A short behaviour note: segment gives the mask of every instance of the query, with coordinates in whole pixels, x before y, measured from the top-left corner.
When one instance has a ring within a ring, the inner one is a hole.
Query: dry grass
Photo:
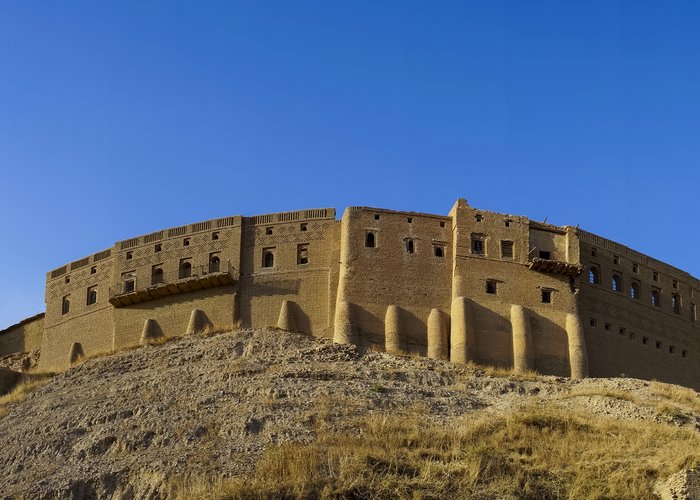
[[[0,397],[0,416],[2,416],[2,412],[7,413],[7,411],[4,406],[24,400],[27,396],[40,387],[48,382],[53,373],[48,372],[44,372],[40,374],[33,373],[31,378],[21,381],[8,393]]]
[[[473,371],[478,370],[491,377],[506,378],[514,380],[522,380],[535,381],[541,379],[542,375],[534,370],[530,370],[525,372],[517,372],[511,367],[508,368],[483,365],[478,364],[470,361],[464,366]],[[473,376],[473,373],[467,373],[468,376]]]
[[[506,416],[472,416],[460,422],[446,425],[431,424],[421,417],[368,416],[360,423],[361,433],[345,433],[319,427],[316,442],[309,445],[286,443],[269,449],[259,461],[253,477],[223,482],[217,479],[211,484],[199,477],[178,490],[180,498],[208,498],[231,499],[256,498],[514,498],[535,499],[578,498],[653,499],[653,481],[682,469],[700,464],[700,438],[697,432],[657,423],[616,421],[544,408],[526,408]]]
[[[692,389],[674,385],[654,381],[650,383],[652,391],[658,396],[674,403],[689,407],[693,412],[700,413],[700,394]]]

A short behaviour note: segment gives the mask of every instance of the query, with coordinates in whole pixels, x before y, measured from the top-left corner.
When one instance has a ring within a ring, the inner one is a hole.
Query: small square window
[[[675,346],[671,345],[669,347],[669,353],[671,354],[675,353]]]
[[[648,337],[644,336],[642,338],[642,344],[646,345],[650,342],[649,341]]]
[[[190,244],[190,238],[185,238],[183,241],[183,246],[189,246]]]
[[[593,318],[590,318],[589,322],[591,327],[596,327],[597,325],[597,320]]]
[[[552,303],[552,292],[551,290],[543,289],[541,292],[541,302],[544,303]]]
[[[486,293],[491,294],[497,294],[498,282],[494,280],[487,280],[486,283]]]
[[[626,328],[622,327],[620,327],[619,330],[619,334],[622,336],[626,335]]]
[[[661,349],[662,347],[662,342],[660,341],[656,341],[655,344],[656,349]]]
[[[612,330],[612,326],[611,323],[605,323],[605,331],[610,331]]]
[[[154,248],[154,251],[157,252],[161,252],[162,248],[162,245],[160,244],[156,244]]]
[[[551,252],[547,251],[539,251],[539,258],[546,260],[550,260],[551,254]]]
[[[380,215],[379,214],[375,214],[374,216],[374,220],[378,220],[380,219]]]
[[[639,273],[639,265],[635,263],[632,265],[632,269],[634,273]]]
[[[595,248],[591,248],[591,256],[596,257],[597,255],[597,249]]]
[[[635,332],[630,332],[629,334],[629,338],[630,340],[634,340],[636,337],[636,336]]]
[[[407,223],[412,223],[413,221],[414,220],[410,217],[408,218],[407,219]]]
[[[613,256],[613,260],[614,264],[619,264],[619,257],[617,256]]]
[[[126,260],[129,260],[133,258],[133,253],[132,251],[128,251],[126,254]]]
[[[687,350],[683,350],[682,349],[681,354],[683,358],[687,358]]]
[[[658,272],[653,272],[652,275],[652,280],[658,282],[659,280],[659,276]]]
[[[440,222],[440,227],[444,228],[445,226],[445,222],[443,221]]]
[[[217,231],[215,232],[213,232],[211,238],[213,240],[218,240],[219,238],[219,234],[221,234]]]
[[[91,274],[96,274],[97,272],[97,266],[92,266],[91,269]]]
[[[672,285],[672,286],[674,289],[678,289],[678,282],[677,280],[673,280]]]
[[[308,224],[306,223],[301,223],[300,226],[300,231],[304,232],[308,230]]]
[[[445,256],[445,254],[444,247],[441,245],[434,245],[434,256],[437,257],[441,258]]]
[[[71,282],[71,278],[68,274],[68,276],[66,276],[64,280],[65,284],[69,284]]]
[[[481,223],[483,220],[483,216],[480,214],[476,214],[475,217],[476,222]]]
[[[512,222],[510,219],[507,219],[504,221],[505,227],[510,227]]]
[[[271,227],[267,227],[265,231],[265,234],[268,235],[272,235],[273,233],[273,228]]]

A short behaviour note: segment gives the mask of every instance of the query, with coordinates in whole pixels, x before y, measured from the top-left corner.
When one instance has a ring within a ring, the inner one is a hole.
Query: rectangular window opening
[[[308,230],[308,224],[306,223],[301,223],[300,226],[300,231],[304,232]]]
[[[551,254],[551,252],[549,251],[544,251],[540,250],[539,253],[539,258],[547,260],[550,260]]]
[[[486,280],[486,293],[491,294],[497,294],[498,284],[498,282],[494,280]]]
[[[660,341],[656,341],[655,344],[656,349],[661,349],[662,347],[662,342]]]
[[[218,240],[219,238],[219,234],[221,234],[217,231],[215,232],[213,232],[211,238],[213,240]]]
[[[649,341],[648,337],[644,336],[642,338],[642,344],[644,345],[648,345]]]
[[[297,264],[300,265],[308,264],[308,244],[301,244],[297,245]]]
[[[552,303],[552,291],[547,289],[543,289],[541,292],[541,302],[544,303]]]
[[[273,228],[271,227],[266,227],[265,232],[266,235],[272,235],[273,233]]]
[[[593,318],[590,318],[589,322],[591,327],[596,327],[597,325],[597,320]]]
[[[97,301],[97,286],[90,286],[92,287],[88,287],[87,292],[86,301],[86,305],[92,305],[96,303]]]
[[[611,323],[605,323],[605,331],[612,331],[612,327]]]
[[[505,259],[512,259],[514,256],[513,245],[514,245],[513,241],[501,240],[501,257]]]
[[[485,255],[485,243],[484,236],[479,234],[471,234],[471,253],[474,255]]]

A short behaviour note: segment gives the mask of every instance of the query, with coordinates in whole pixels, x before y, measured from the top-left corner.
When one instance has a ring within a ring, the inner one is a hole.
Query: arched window
[[[652,290],[651,296],[652,304],[653,306],[657,306],[657,307],[661,305],[660,298],[660,294],[658,290]]]
[[[680,296],[678,293],[673,293],[671,297],[672,303],[672,308],[674,313],[676,314],[680,314],[681,301]]]
[[[96,286],[92,286],[87,289],[87,302],[86,300],[87,305],[91,305],[96,303],[97,301],[97,288]]]
[[[70,310],[70,296],[64,296],[62,300],[62,314],[67,314]]]
[[[210,273],[219,272],[220,270],[220,259],[217,255],[212,255],[211,257],[210,255],[209,267],[209,271]]]
[[[263,267],[268,268],[274,267],[274,255],[273,251],[269,250],[267,250],[264,254],[263,263]]]
[[[369,231],[366,235],[366,237],[365,246],[369,248],[374,248],[375,246],[375,237],[374,233],[370,232]]]
[[[597,266],[591,266],[589,270],[589,283],[592,284],[600,284],[600,272]]]
[[[444,251],[443,247],[438,245],[434,247],[434,253],[436,257],[444,257]]]
[[[406,243],[406,248],[407,252],[412,254],[413,253],[415,252],[414,243],[412,239],[408,239]]]
[[[630,297],[633,299],[639,299],[640,295],[639,283],[636,282],[632,282],[630,286]]]
[[[192,266],[190,262],[185,260],[186,261],[181,261],[180,266],[179,275],[180,279],[187,278],[191,277],[192,270]]]
[[[162,268],[158,266],[154,266],[152,269],[152,285],[156,285],[164,282],[164,274]]]
[[[620,276],[615,274],[612,277],[612,290],[615,291],[622,291],[622,281]]]

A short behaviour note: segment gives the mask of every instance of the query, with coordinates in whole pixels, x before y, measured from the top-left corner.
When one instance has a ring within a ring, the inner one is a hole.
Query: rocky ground
[[[700,414],[693,405],[664,409],[651,383],[632,379],[588,379],[581,381],[552,377],[513,378],[499,377],[477,368],[459,367],[425,358],[392,356],[382,353],[361,353],[354,346],[334,345],[330,341],[277,330],[258,330],[203,336],[189,336],[89,360],[53,377],[21,401],[6,405],[6,415],[0,418],[0,498],[165,498],[171,478],[203,473],[224,478],[252,473],[256,459],[268,446],[287,440],[305,442],[314,440],[314,430],[319,420],[352,432],[353,416],[376,412],[400,415],[420,411],[426,418],[444,422],[473,411],[505,412],[526,402],[586,411],[619,419],[653,420],[700,430]]]

